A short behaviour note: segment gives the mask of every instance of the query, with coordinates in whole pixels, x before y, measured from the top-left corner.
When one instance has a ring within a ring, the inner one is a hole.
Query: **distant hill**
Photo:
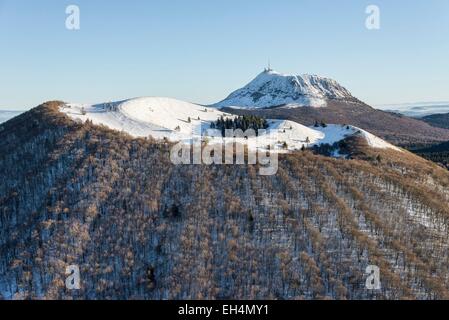
[[[444,113],[446,114],[435,114],[423,117],[422,120],[433,126],[441,128],[449,129],[449,113]]]

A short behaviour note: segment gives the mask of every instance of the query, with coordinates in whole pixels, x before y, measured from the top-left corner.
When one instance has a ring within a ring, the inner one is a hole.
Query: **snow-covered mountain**
[[[248,84],[232,93],[224,100],[213,106],[220,108],[226,107],[243,108],[264,108],[285,105],[295,107],[299,106],[322,107],[326,106],[328,100],[356,100],[349,91],[334,80],[314,75],[289,75],[281,74],[270,69],[267,69]]]
[[[186,139],[192,136],[192,134],[201,134],[201,128],[209,125],[212,121],[216,121],[221,116],[229,115],[214,108],[210,108],[170,98],[154,97],[143,97],[117,102],[113,102],[91,105],[70,103],[63,106],[60,110],[67,114],[72,118],[79,119],[84,121],[89,119],[95,124],[101,124],[113,129],[126,132],[135,137],[146,137],[151,136],[157,139],[167,138],[178,139]]]
[[[235,118],[232,114],[222,112],[214,108],[210,108],[170,98],[150,97],[145,97],[122,101],[92,105],[68,103],[64,105],[59,109],[73,119],[84,121],[89,120],[98,125],[104,125],[112,129],[125,132],[135,137],[152,137],[158,139],[166,138],[175,141],[184,141],[188,142],[193,138],[199,138],[204,135],[205,130],[210,129],[210,124],[222,116],[226,118]],[[328,125],[324,127],[308,127],[292,121],[284,120],[268,120],[269,126],[267,134],[257,139],[249,139],[248,143],[249,147],[259,148],[271,143],[281,151],[301,149],[303,146],[308,147],[323,144],[332,144],[351,136],[362,136],[371,147],[384,149],[388,148],[398,150],[396,147],[369,133],[354,126],[338,125]],[[218,142],[222,142],[222,138],[217,138]],[[214,143],[215,138],[209,142]]]

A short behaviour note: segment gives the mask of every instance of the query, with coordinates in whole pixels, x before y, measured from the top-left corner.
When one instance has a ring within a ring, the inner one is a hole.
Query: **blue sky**
[[[27,109],[47,100],[56,99],[77,102],[100,102],[140,96],[167,96],[199,103],[211,103],[223,99],[232,91],[246,84],[264,68],[269,57],[275,70],[284,73],[311,73],[334,78],[349,89],[354,95],[371,104],[380,104],[425,101],[449,101],[449,0],[416,1],[394,0],[342,0],[338,1],[322,0],[248,0],[244,1],[178,0],[151,1],[147,0],[112,1],[100,0],[0,0],[0,109]],[[365,7],[371,3],[381,8],[381,29],[373,31],[365,29]],[[77,4],[81,11],[81,28],[78,32],[65,29],[66,5]]]

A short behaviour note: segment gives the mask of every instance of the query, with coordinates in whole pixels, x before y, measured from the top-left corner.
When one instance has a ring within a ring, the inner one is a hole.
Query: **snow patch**
[[[367,142],[369,146],[373,148],[384,149],[393,149],[397,151],[401,151],[400,149],[378,137],[364,130],[354,126],[348,125],[339,125],[331,124],[324,127],[314,127],[314,129],[319,131],[324,134],[324,138],[319,142],[322,144],[329,144],[331,145],[335,143],[351,136],[357,135],[363,137]]]

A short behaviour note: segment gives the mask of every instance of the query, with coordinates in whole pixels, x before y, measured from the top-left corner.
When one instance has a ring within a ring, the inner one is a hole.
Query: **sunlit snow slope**
[[[60,109],[74,119],[90,120],[95,124],[101,124],[113,129],[126,132],[131,135],[137,137],[146,137],[151,136],[157,139],[168,138],[173,138],[182,139],[191,137],[194,134],[201,134],[201,128],[208,128],[211,122],[216,120],[221,116],[227,116],[228,115],[213,108],[208,108],[198,105],[170,98],[150,97],[145,97],[126,100],[124,101],[92,105],[84,104],[67,104]]]
[[[211,122],[216,121],[220,116],[233,118],[235,116],[215,109],[169,98],[145,97],[116,102],[92,105],[69,103],[62,106],[61,110],[73,119],[82,121],[91,120],[94,124],[107,126],[112,129],[125,132],[136,137],[152,137],[158,139],[167,138],[171,140],[187,140],[193,137],[200,137],[210,126]],[[353,135],[363,136],[371,147],[383,149],[387,148],[398,149],[377,137],[365,131],[353,126],[330,125],[326,127],[310,128],[289,120],[268,120],[269,126],[266,134],[257,140],[258,146],[250,139],[247,144],[259,147],[264,147],[271,142],[280,149],[293,150],[320,144],[332,144]]]

